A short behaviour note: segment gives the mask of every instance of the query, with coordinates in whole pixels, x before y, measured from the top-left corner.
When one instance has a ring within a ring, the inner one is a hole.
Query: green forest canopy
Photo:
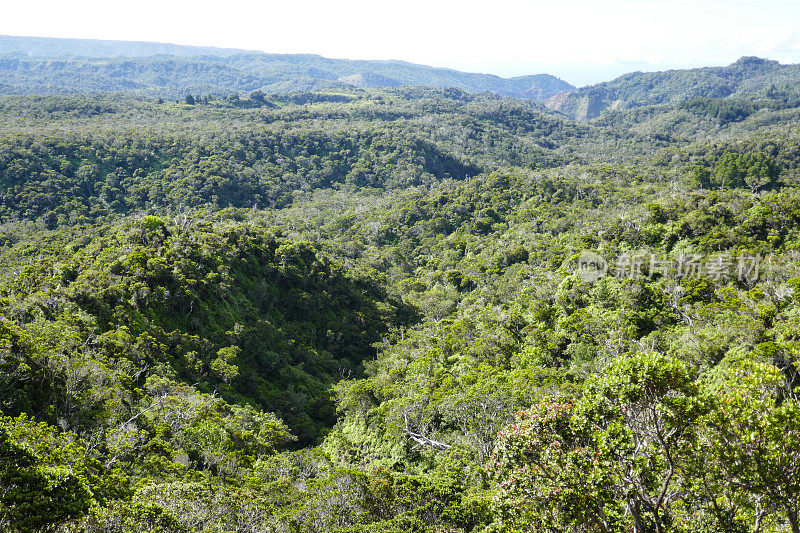
[[[0,523],[6,531],[164,532],[215,531],[799,531],[800,417],[797,400],[800,219],[798,110],[776,93],[740,100],[708,98],[619,110],[579,124],[523,100],[422,87],[221,96],[203,94],[164,103],[125,94],[0,97]],[[684,275],[650,268],[650,258],[697,258],[720,267]],[[606,258],[613,268],[593,284],[579,276],[576,262],[584,249]],[[647,256],[637,276],[614,276],[619,257]],[[759,260],[758,276],[737,271],[744,261]]]

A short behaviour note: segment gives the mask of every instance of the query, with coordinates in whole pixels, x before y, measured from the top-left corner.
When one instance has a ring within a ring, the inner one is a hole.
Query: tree
[[[689,458],[694,454],[698,421],[706,408],[699,389],[682,362],[668,357],[648,353],[617,358],[607,365],[602,374],[589,379],[580,400],[554,399],[540,403],[518,416],[517,421],[501,434],[494,462],[490,467],[498,483],[499,495],[496,508],[499,530],[522,528],[561,529],[591,524],[595,530],[605,532],[631,529],[636,532],[675,530],[682,494],[682,480],[688,473]]]
[[[249,97],[255,106],[259,107],[263,106],[267,104],[266,97],[265,93],[261,91],[254,91],[250,93]]]
[[[694,186],[705,189],[711,187],[711,171],[707,167],[698,165],[692,169],[691,176],[691,181]]]
[[[516,421],[499,434],[499,441],[489,467],[497,484],[497,497],[494,509],[495,521],[493,528],[497,531],[513,531],[520,529],[560,530],[590,524],[598,531],[609,532],[617,529],[622,517],[615,500],[613,476],[607,464],[596,449],[591,429],[578,413],[574,402],[567,398],[553,398],[533,406],[530,410],[519,413]]]
[[[718,397],[718,407],[709,414],[706,424],[709,431],[703,436],[703,445],[707,450],[705,463],[699,467],[716,475],[717,490],[707,482],[703,483],[706,499],[715,515],[730,525],[749,523],[755,533],[766,519],[782,512],[794,533],[800,533],[800,403],[787,384],[785,375],[775,366],[750,360],[720,370],[721,377],[712,383],[710,388]]]
[[[22,533],[39,531],[44,528],[60,524],[87,514],[93,501],[92,493],[84,480],[66,467],[50,467],[41,465],[38,457],[12,438],[5,426],[0,425],[0,526]]]
[[[778,174],[777,167],[773,159],[762,153],[750,153],[740,154],[735,152],[727,151],[716,163],[711,178],[712,183],[723,189],[727,186],[731,188],[748,187],[753,192],[765,186],[774,184]]]

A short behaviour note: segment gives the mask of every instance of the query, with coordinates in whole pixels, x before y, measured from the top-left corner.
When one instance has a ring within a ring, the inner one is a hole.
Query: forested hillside
[[[634,72],[610,81],[582,88],[574,93],[554,96],[546,104],[549,108],[580,121],[595,118],[607,111],[712,98],[732,98],[736,107],[752,105],[752,101],[767,98],[790,103],[793,108],[800,99],[798,84],[800,77],[800,65],[782,65],[777,62],[754,57],[744,57],[729,66],[658,72]]]
[[[270,93],[282,93],[304,90],[325,90],[353,87],[375,88],[380,87],[411,86],[453,87],[472,92],[490,92],[502,95],[539,100],[576,88],[552,75],[544,74],[507,78],[486,74],[477,74],[398,61],[362,61],[331,59],[309,54],[270,54],[231,49],[182,46],[156,43],[0,36],[0,94],[40,94],[127,92],[173,99],[200,93],[221,96],[258,90]]]
[[[0,107],[0,530],[23,533],[44,531],[100,533],[279,532],[761,532],[800,532],[800,373],[800,107],[784,92],[678,93],[607,112],[579,123],[531,101],[449,88],[352,88],[271,94],[255,89],[227,97],[199,91],[166,101],[134,94],[1,96]]]

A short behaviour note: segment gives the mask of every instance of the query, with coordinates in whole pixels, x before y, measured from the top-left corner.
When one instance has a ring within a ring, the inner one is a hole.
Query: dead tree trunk
[[[404,415],[405,423],[405,427],[403,430],[403,435],[416,442],[418,446],[429,446],[438,450],[445,450],[450,449],[451,445],[431,439],[419,433],[409,430],[407,415]]]

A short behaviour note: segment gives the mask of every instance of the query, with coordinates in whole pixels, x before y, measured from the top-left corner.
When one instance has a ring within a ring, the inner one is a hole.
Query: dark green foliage
[[[81,456],[85,451],[78,445],[62,437],[55,437],[45,426],[32,424],[23,418],[17,420],[3,419],[0,425],[0,525],[5,530],[23,533],[41,531],[86,515],[96,499],[103,501],[109,494],[106,487],[89,485],[98,481],[99,466]],[[41,450],[47,456],[43,458],[29,449]]]
[[[394,321],[398,304],[389,301],[381,289],[364,280],[356,281],[317,256],[311,243],[280,241],[269,232],[242,223],[216,228],[200,220],[187,218],[177,225],[149,215],[121,229],[106,229],[103,234],[84,242],[70,256],[31,265],[30,276],[56,276],[57,288],[48,309],[31,308],[26,313],[68,330],[78,343],[92,329],[93,351],[84,351],[85,365],[94,358],[118,368],[163,366],[162,375],[192,383],[203,383],[203,390],[220,389],[230,400],[245,397],[266,409],[281,413],[304,441],[313,439],[333,421],[333,410],[326,389],[343,373],[358,373],[359,364],[374,355],[371,346]],[[58,399],[64,393],[59,378],[42,376],[45,382],[22,380],[4,395],[6,407],[13,413],[30,409],[16,400],[47,393]],[[9,361],[9,375],[19,371],[19,365],[55,364],[51,355],[36,353],[9,323],[7,333],[16,360]],[[66,415],[69,426],[79,427],[93,422],[92,418],[103,414],[89,411],[76,418]],[[51,423],[61,407],[57,401]],[[36,409],[36,414],[48,419],[47,413]]]
[[[731,152],[727,152],[716,162],[711,178],[711,185],[717,185],[722,189],[726,187],[747,187],[754,191],[774,184],[778,172],[774,161],[763,153],[755,154],[738,154]]]
[[[710,116],[716,118],[722,125],[732,122],[737,122],[743,120],[755,111],[754,104],[746,100],[739,100],[715,98],[698,98],[682,102],[679,106],[681,109],[685,109],[693,113]]]
[[[256,133],[211,144],[199,139],[150,138],[138,135],[92,140],[77,138],[51,138],[41,143],[30,138],[0,140],[0,205],[5,218],[23,217],[31,219],[46,216],[51,226],[64,222],[76,222],[143,209],[209,206],[224,207],[284,206],[291,202],[294,189],[324,188],[345,183],[360,187],[404,187],[447,178],[462,179],[478,172],[476,168],[440,151],[434,146],[420,139],[403,137],[392,133],[353,132],[332,137],[321,132],[308,131],[300,133]],[[396,171],[387,178],[379,169],[394,167]]]
[[[784,428],[795,428],[797,372],[800,211],[798,138],[795,111],[755,99],[706,99],[617,111],[585,126],[546,114],[531,103],[449,89],[395,87],[390,89],[297,92],[278,96],[250,88],[245,96],[192,95],[193,103],[155,103],[119,95],[0,98],[0,385],[3,528],[24,514],[25,528],[65,532],[414,531],[437,533],[525,530],[546,526],[560,530],[739,531],[760,519],[765,531],[789,531],[797,521],[797,442]],[[576,267],[587,249],[607,260],[605,275],[593,281]],[[682,277],[658,264],[698,256],[707,265]],[[772,67],[742,62],[740,75]],[[536,461],[554,467],[550,476],[532,472]],[[760,255],[760,275],[746,265]],[[21,495],[21,478],[37,490]]]

